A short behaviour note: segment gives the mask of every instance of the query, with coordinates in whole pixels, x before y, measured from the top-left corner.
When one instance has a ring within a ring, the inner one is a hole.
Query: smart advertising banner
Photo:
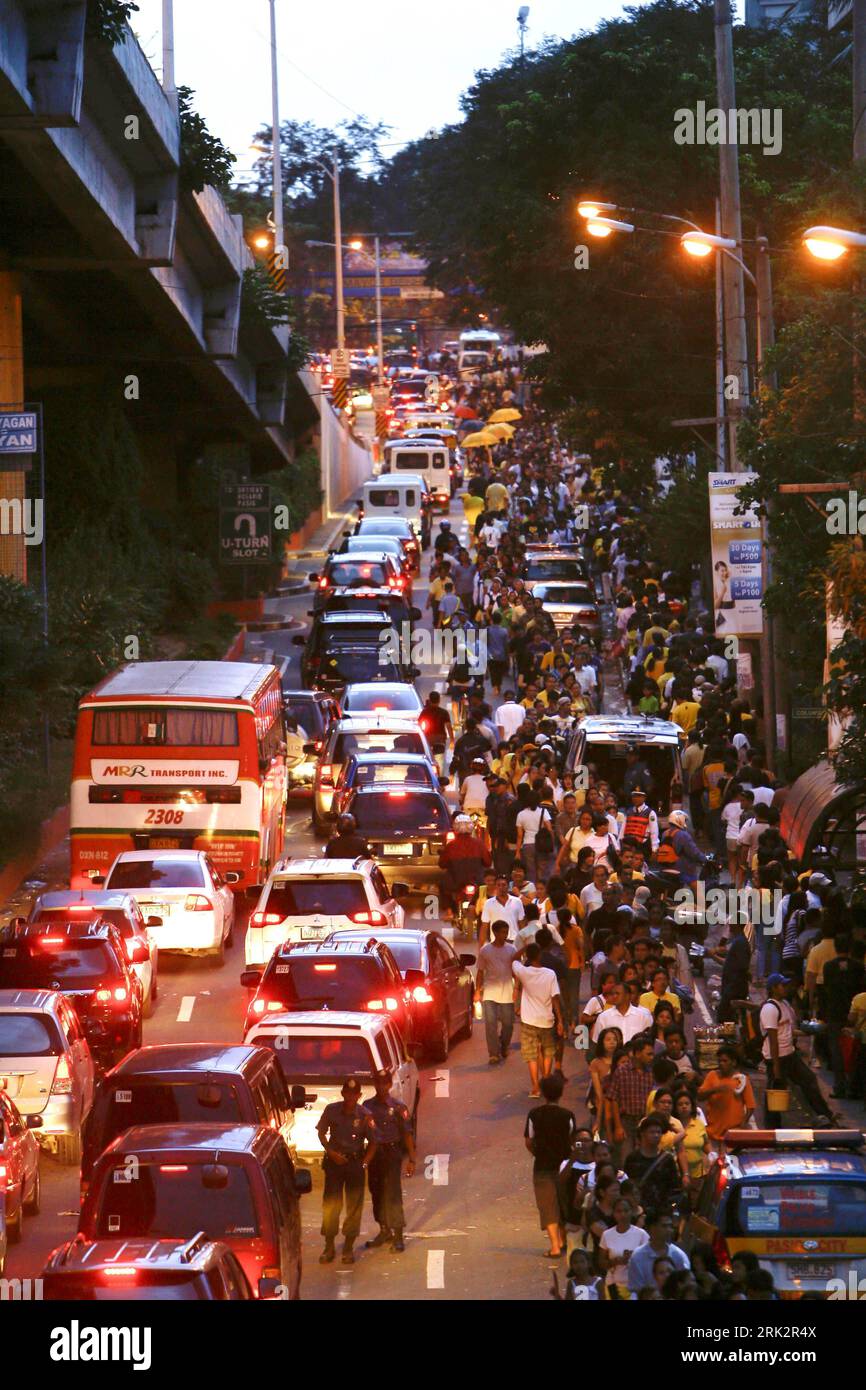
[[[708,477],[712,564],[713,616],[716,635],[723,638],[732,635],[747,637],[760,636],[763,627],[762,596],[762,524],[760,518],[751,507],[738,513],[739,493],[756,476],[750,473],[710,473]]]

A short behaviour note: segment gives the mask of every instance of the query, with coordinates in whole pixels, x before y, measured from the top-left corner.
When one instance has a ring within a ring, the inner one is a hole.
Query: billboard
[[[740,490],[755,478],[751,473],[724,474],[711,472],[708,476],[710,514],[713,618],[717,637],[737,636],[750,637],[760,636],[763,627],[762,594],[762,520],[751,507],[738,512]]]

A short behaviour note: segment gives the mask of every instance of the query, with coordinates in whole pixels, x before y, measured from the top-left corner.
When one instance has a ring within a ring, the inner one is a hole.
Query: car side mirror
[[[409,884],[398,882],[394,882],[391,887],[392,897],[398,900],[409,895],[411,891]]]
[[[290,1091],[290,1103],[293,1110],[303,1109],[306,1105],[309,1099],[304,1085],[296,1083],[291,1086]]]
[[[450,775],[443,774],[438,777],[438,783],[441,788],[447,787],[450,783],[451,779]]]
[[[149,916],[145,924],[149,927],[157,927],[163,925],[163,918],[160,916]]]
[[[473,967],[476,963],[475,957],[470,954],[464,954],[460,954],[459,959],[461,965],[465,967]]]
[[[318,584],[321,576],[317,573],[311,573],[308,577],[308,581],[311,586]]]
[[[149,961],[150,955],[147,945],[143,943],[139,943],[133,949],[131,956],[131,964],[143,964]]]
[[[413,679],[421,676],[421,669],[414,665],[407,668],[407,674]]]
[[[257,989],[261,981],[262,975],[261,971],[253,969],[247,969],[242,972],[240,978],[241,987],[249,989]]]
[[[308,743],[303,745],[303,753],[307,756],[315,756],[318,752],[318,746],[314,743]]]
[[[101,874],[93,874],[90,880],[93,885],[102,886],[106,883],[106,876]]]
[[[405,1044],[408,1055],[416,1062],[423,1058],[424,1054],[424,1044],[417,1041],[410,1041]]]
[[[228,871],[223,875],[224,881],[228,884],[234,884],[240,882],[240,874],[236,871]]]
[[[43,1127],[43,1116],[36,1114],[32,1114],[25,1117],[25,1124],[28,1129],[39,1129]]]
[[[312,1176],[309,1169],[301,1168],[295,1170],[293,1183],[295,1192],[298,1197],[309,1194],[312,1190]]]
[[[259,1299],[273,1299],[277,1297],[283,1286],[278,1278],[268,1277],[263,1277],[258,1280],[257,1287]]]
[[[422,611],[416,607],[412,607],[410,610],[410,617],[412,621],[419,621],[422,617]]]

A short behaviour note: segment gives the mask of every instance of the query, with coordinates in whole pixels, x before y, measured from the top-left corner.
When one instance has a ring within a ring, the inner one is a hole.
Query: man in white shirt
[[[509,893],[508,880],[505,876],[498,876],[496,882],[494,895],[486,900],[481,910],[480,918],[479,949],[491,938],[491,924],[498,920],[502,920],[508,923],[507,941],[510,946],[515,944],[517,935],[525,916],[524,906],[520,896]]]
[[[528,1066],[530,1078],[530,1099],[539,1097],[539,1078],[551,1074],[555,1054],[557,1037],[564,1037],[564,1028],[558,980],[554,971],[538,965],[540,948],[533,942],[525,948],[525,964],[517,960],[512,962],[512,971],[521,987],[520,1006],[521,1038],[521,1054]]]
[[[627,1045],[635,1035],[653,1029],[653,1017],[648,1008],[630,1003],[629,987],[621,982],[617,987],[615,1004],[599,1013],[593,1032],[597,1038],[606,1027],[618,1028],[623,1036],[623,1044]]]
[[[610,870],[607,864],[596,862],[593,868],[593,874],[592,881],[581,890],[580,901],[583,912],[583,920],[586,920],[590,913],[603,905],[603,890],[607,885],[610,874]]]
[[[508,941],[508,924],[502,919],[497,919],[492,928],[493,940],[480,949],[477,960],[477,975],[474,1002],[482,1005],[490,1066],[506,1061],[513,1031],[515,986],[511,966],[518,952]]]
[[[515,701],[514,691],[506,690],[503,703],[498,707],[495,713],[495,720],[501,739],[506,742],[510,740],[524,722],[526,715],[526,711],[523,706]]]
[[[760,1011],[760,1026],[763,1036],[762,1053],[768,1073],[768,1088],[766,1105],[766,1124],[773,1129],[784,1126],[784,1113],[771,1110],[769,1106],[769,1091],[780,1088],[787,1089],[791,1083],[797,1085],[807,1103],[825,1126],[833,1126],[836,1121],[820,1089],[815,1075],[797,1049],[795,1039],[796,1015],[787,998],[790,980],[778,972],[767,977],[768,996]]]

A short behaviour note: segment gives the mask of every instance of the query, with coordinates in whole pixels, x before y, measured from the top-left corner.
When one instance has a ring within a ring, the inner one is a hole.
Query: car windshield
[[[205,883],[202,867],[198,860],[182,860],[162,858],[142,860],[122,860],[114,866],[107,881],[106,887],[116,889],[164,889],[203,887]]]
[[[412,937],[402,938],[395,934],[388,937],[387,944],[401,972],[423,968],[421,943]]]
[[[365,1038],[356,1036],[301,1036],[285,1033],[270,1035],[261,1035],[256,1038],[256,1045],[266,1045],[275,1051],[287,1080],[310,1078],[344,1077],[351,1074],[370,1078],[374,1069],[370,1046]]]
[[[0,1014],[0,1056],[6,1057],[43,1056],[57,1056],[62,1052],[61,1040],[55,1024],[41,1015],[11,1012]]]
[[[274,959],[268,969],[263,982],[263,992],[268,999],[275,999],[293,1009],[317,1009],[325,1007],[353,1011],[363,1010],[373,996],[379,996],[384,986],[380,964],[376,958],[343,956],[333,961],[299,957],[287,960]]]
[[[446,807],[435,796],[422,796],[408,792],[389,792],[360,793],[352,800],[351,811],[356,820],[358,830],[364,835],[378,837],[384,835],[393,836],[448,832],[452,824]]]
[[[866,1183],[847,1180],[828,1181],[807,1176],[772,1183],[762,1182],[739,1184],[732,1196],[728,1209],[727,1234],[740,1236],[790,1234],[800,1236],[866,1236]]]
[[[209,1075],[200,1080],[175,1083],[155,1081],[123,1079],[102,1094],[97,1105],[97,1112],[102,1111],[102,1123],[99,1127],[99,1152],[103,1150],[117,1137],[133,1126],[194,1122],[243,1122],[242,1108],[236,1087],[225,1080]]]
[[[110,1166],[104,1175],[98,1198],[96,1221],[96,1238],[144,1236],[190,1238],[202,1230],[211,1239],[254,1236],[258,1234],[258,1223],[253,1195],[246,1170],[238,1164],[226,1165],[227,1181],[225,1187],[205,1187],[203,1178],[205,1163],[174,1162],[168,1152],[162,1164],[138,1160],[135,1181],[129,1180],[125,1158]]]
[[[401,689],[382,691],[348,691],[344,703],[344,708],[357,712],[366,711],[374,712],[378,710],[417,712],[422,707],[419,698],[413,687],[406,686]]]
[[[583,565],[579,562],[569,558],[554,559],[533,559],[528,562],[526,573],[526,578],[530,581],[561,580],[565,581],[583,579],[586,573]]]
[[[364,586],[381,587],[387,584],[389,569],[386,564],[376,561],[362,561],[356,562],[343,561],[332,564],[329,571],[329,577],[334,586]]]
[[[281,917],[322,915],[346,916],[367,910],[368,904],[363,881],[359,878],[337,878],[330,876],[317,878],[278,879],[273,882],[265,906],[266,913],[280,913]]]
[[[118,967],[114,953],[106,942],[100,940],[74,941],[65,936],[58,938],[48,936],[0,949],[0,987],[79,989],[84,990],[96,988],[107,979],[117,975]]]
[[[345,761],[352,752],[379,752],[383,753],[400,752],[422,754],[426,752],[420,732],[401,732],[397,733],[376,730],[365,733],[349,733],[339,734],[335,741],[333,756],[335,762]]]

